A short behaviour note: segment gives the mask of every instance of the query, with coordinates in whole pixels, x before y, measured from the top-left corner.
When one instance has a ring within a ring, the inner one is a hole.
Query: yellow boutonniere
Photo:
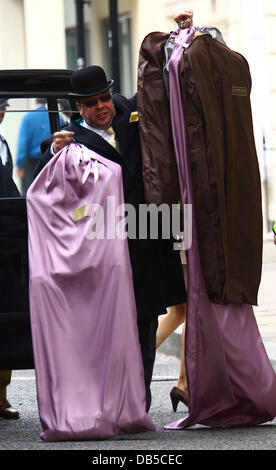
[[[135,122],[137,122],[139,120],[138,111],[134,111],[136,112],[132,112],[130,115],[129,120],[130,123]]]

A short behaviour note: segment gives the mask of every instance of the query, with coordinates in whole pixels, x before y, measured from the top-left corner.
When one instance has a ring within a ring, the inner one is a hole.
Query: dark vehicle
[[[28,263],[28,229],[25,197],[16,197],[8,198],[0,198],[0,370],[13,369],[34,369],[29,309],[29,297],[28,286],[29,282]],[[51,134],[60,130],[59,114],[61,110],[60,103],[66,100],[71,108],[75,113],[75,106],[69,95],[70,87],[70,77],[73,71],[67,70],[44,70],[0,70],[0,98],[6,98],[17,103],[21,100],[25,103],[26,99],[40,97],[47,98],[47,103]],[[6,113],[19,112],[10,106]],[[25,111],[19,104],[20,112]]]

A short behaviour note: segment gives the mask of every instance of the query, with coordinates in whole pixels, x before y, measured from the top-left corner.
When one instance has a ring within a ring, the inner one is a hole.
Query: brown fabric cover
[[[162,203],[173,204],[177,204],[180,200],[180,191],[177,166],[174,155],[171,127],[169,105],[162,73],[163,61],[163,48],[170,34],[157,32],[146,36],[142,44],[140,51],[138,71],[138,105],[140,137],[143,161],[143,174],[145,197],[147,203],[153,203],[158,205]]]
[[[257,304],[257,295],[261,277],[262,255],[262,218],[260,177],[253,132],[250,98],[251,80],[248,64],[244,57],[219,43],[207,34],[196,38],[184,53],[180,63],[180,73],[184,106],[187,122],[187,131],[189,143],[194,201],[201,262],[207,291],[210,299],[216,303],[242,303]]]
[[[257,295],[261,277],[262,255],[262,231],[261,188],[258,164],[254,141],[250,101],[251,79],[248,65],[244,57],[219,43],[207,34],[197,37],[184,53],[180,65],[180,73],[190,152],[195,214],[198,234],[201,264],[207,292],[211,301],[215,303],[242,303],[257,304]],[[139,113],[144,174],[144,182],[147,202],[163,203],[180,201],[178,177],[173,149],[169,113],[169,105],[163,80],[163,47],[169,35],[157,32],[149,34],[142,43],[139,62],[138,93]]]

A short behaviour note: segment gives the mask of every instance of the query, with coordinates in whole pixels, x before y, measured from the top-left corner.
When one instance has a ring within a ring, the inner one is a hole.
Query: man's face
[[[86,122],[89,125],[98,129],[104,130],[108,129],[111,125],[115,114],[115,110],[111,95],[109,89],[105,92],[91,97],[80,98],[76,104],[80,114]]]
[[[0,124],[1,124],[4,118],[5,113],[6,109],[6,107],[2,107],[4,108],[0,108]]]

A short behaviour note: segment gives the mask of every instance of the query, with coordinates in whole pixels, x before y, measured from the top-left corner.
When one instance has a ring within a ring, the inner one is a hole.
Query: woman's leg
[[[177,388],[178,388],[187,393],[188,393],[187,378],[186,374],[185,359],[185,336],[186,322],[184,322],[182,331],[181,342],[181,355],[180,362],[181,360],[180,367],[179,377],[178,379]]]
[[[169,335],[177,328],[183,323],[182,333],[181,338],[181,345],[180,368],[179,375],[177,384],[176,388],[186,393],[185,394],[186,402],[188,399],[188,390],[186,373],[185,360],[185,338],[186,316],[186,304],[181,304],[172,306],[167,309],[167,314],[160,318],[156,336],[156,348],[158,348]]]
[[[159,317],[159,322],[156,337],[156,348],[158,348],[169,335],[174,331],[185,321],[186,317],[186,303],[175,305],[167,308],[167,314],[163,315],[164,316]]]

